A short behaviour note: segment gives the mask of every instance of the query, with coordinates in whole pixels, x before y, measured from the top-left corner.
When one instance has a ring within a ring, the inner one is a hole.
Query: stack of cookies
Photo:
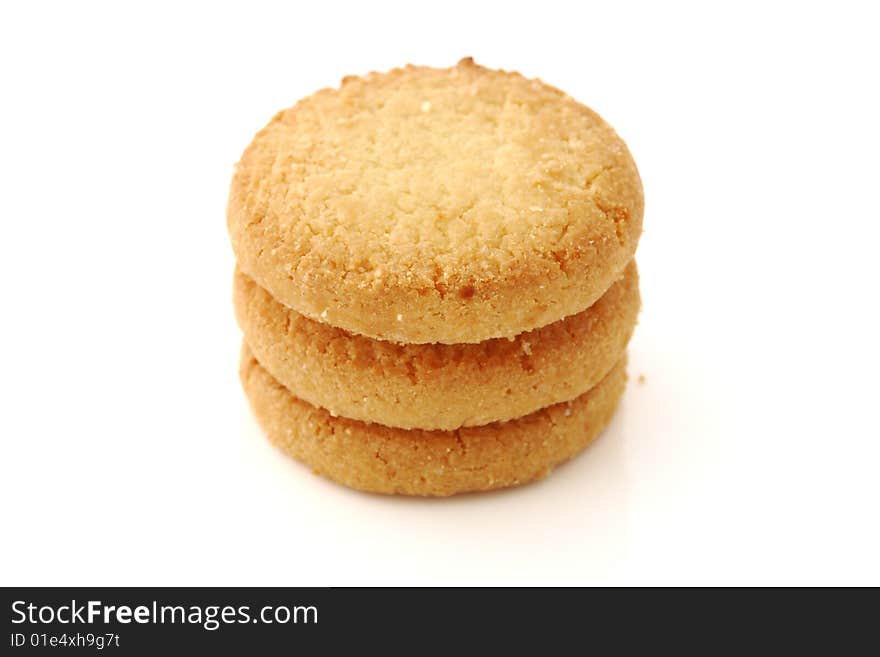
[[[610,421],[625,386],[625,350],[635,325],[640,303],[634,255],[642,226],[643,196],[638,171],[624,143],[600,117],[559,90],[515,73],[485,69],[467,58],[448,70],[412,66],[343,80],[339,89],[324,89],[276,115],[248,146],[235,169],[228,206],[228,226],[238,263],[234,281],[235,312],[244,334],[240,376],[256,417],[272,441],[315,471],[350,487],[373,492],[434,496],[512,486],[540,478],[588,445]]]

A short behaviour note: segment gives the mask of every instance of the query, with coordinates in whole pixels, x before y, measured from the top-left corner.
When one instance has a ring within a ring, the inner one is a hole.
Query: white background
[[[216,4],[5,3],[0,11],[0,276],[2,283],[0,434],[0,583],[8,585],[675,584],[880,584],[878,363],[878,154],[880,150],[877,27],[868,3],[694,5],[542,2],[527,3],[243,3],[235,10]],[[225,200],[234,162],[255,132],[278,110],[343,76],[412,63],[447,66],[468,54],[484,65],[514,69],[561,87],[607,117],[629,144],[643,175],[647,201],[644,235],[638,253],[645,305],[631,349],[630,384],[617,418],[598,443],[542,483],[506,492],[437,500],[398,499],[355,493],[323,480],[268,446],[251,416],[237,379],[239,340],[229,298],[233,260],[225,229]]]

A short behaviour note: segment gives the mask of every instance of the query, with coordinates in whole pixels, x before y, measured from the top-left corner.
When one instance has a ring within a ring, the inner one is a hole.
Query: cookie
[[[511,340],[499,338],[476,344],[397,344],[355,335],[305,317],[275,301],[271,295],[238,270],[235,275],[234,296],[236,315],[248,345],[261,364],[299,399],[329,410],[330,414],[397,427],[448,430],[512,419],[560,402],[571,400],[593,387],[620,359],[633,332],[640,304],[636,266],[633,261],[616,283],[590,308],[553,324],[522,334]]]
[[[473,343],[500,337],[511,337],[586,310],[618,279],[634,253],[642,227],[643,193],[637,169],[623,141],[596,113],[555,88],[517,73],[486,69],[466,58],[453,68],[439,69],[412,66],[343,80],[339,88],[321,90],[274,117],[254,138],[235,167],[226,219],[240,269],[281,302],[306,317],[373,338],[406,343]]]
[[[515,420],[452,431],[406,430],[330,416],[328,412],[298,399],[272,377],[253,357],[245,345],[242,351],[240,374],[244,388],[257,419],[273,443],[320,474],[352,488],[379,493],[430,496],[444,496],[471,491],[487,490],[523,484],[546,476],[555,466],[577,454],[593,440],[609,422],[625,387],[625,358],[621,360],[594,388],[570,402],[555,405]]]

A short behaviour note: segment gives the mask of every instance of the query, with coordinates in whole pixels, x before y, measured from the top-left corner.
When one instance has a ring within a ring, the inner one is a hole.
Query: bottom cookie
[[[259,364],[245,344],[242,350],[240,369],[242,384],[258,421],[273,443],[320,474],[347,486],[368,492],[425,496],[443,496],[519,485],[544,477],[557,465],[583,450],[610,421],[625,387],[625,357],[593,388],[572,401],[554,405],[518,419],[452,431],[405,430],[331,416],[327,411],[297,399]]]

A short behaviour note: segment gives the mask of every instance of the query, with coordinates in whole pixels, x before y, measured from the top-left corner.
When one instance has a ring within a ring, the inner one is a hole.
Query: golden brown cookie
[[[242,271],[286,305],[309,318],[370,337],[406,343],[472,343],[498,337],[512,337],[587,309],[618,279],[634,253],[642,227],[643,193],[637,169],[623,141],[596,113],[555,88],[516,73],[486,69],[466,59],[448,70],[409,66],[388,72],[345,78],[339,89],[324,89],[276,115],[255,137],[238,162],[231,186],[227,216],[233,247]]]
[[[248,345],[261,364],[299,399],[329,410],[330,414],[397,427],[448,430],[516,418],[557,403],[573,399],[596,385],[621,357],[632,334],[639,308],[638,275],[634,261],[615,284],[588,310],[511,339],[499,338],[476,344],[396,344],[360,336],[308,319],[282,305],[240,271],[235,273],[234,296],[236,315]]]
[[[555,405],[515,420],[452,431],[405,430],[331,416],[328,412],[297,399],[261,366],[244,346],[240,372],[243,385],[257,419],[273,443],[320,474],[352,488],[379,493],[429,496],[444,496],[470,491],[486,490],[522,484],[544,477],[558,464],[574,456],[593,440],[610,421],[625,386],[625,357],[594,388],[572,401]]]

